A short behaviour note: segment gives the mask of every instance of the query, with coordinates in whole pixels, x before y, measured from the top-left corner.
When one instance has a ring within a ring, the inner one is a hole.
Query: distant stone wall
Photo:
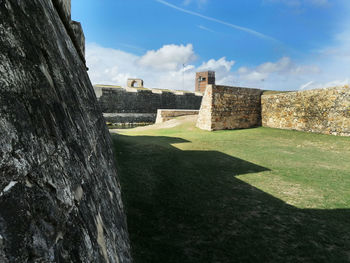
[[[206,130],[212,130],[235,129],[255,127],[261,125],[261,95],[263,91],[258,89],[254,89],[234,87],[212,85],[208,85],[204,95],[197,123],[197,127]]]
[[[140,113],[155,114],[151,122],[155,122],[156,118],[157,109],[182,109],[199,110],[201,104],[202,98],[201,94],[182,92],[176,92],[156,90],[131,88],[123,89],[125,88],[112,88],[95,86],[95,92],[98,98],[102,112],[107,113],[129,113],[133,113],[142,114]]]
[[[197,115],[199,114],[199,110],[184,110],[162,109],[158,109],[157,114],[156,123],[161,123],[172,119],[177,117],[191,115]]]
[[[106,122],[121,124],[123,123],[136,124],[149,124],[153,123],[156,118],[156,114],[152,113],[103,113],[104,119],[105,117]]]
[[[350,136],[350,89],[348,86],[331,88],[287,93],[273,95],[262,95],[262,125],[266,127],[278,128],[321,133],[346,136]]]

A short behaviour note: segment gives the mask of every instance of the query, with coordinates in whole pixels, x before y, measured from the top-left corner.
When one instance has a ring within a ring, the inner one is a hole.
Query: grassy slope
[[[171,129],[132,130],[113,136],[126,209],[135,262],[345,262],[350,261],[350,160],[350,139],[346,138],[264,128],[244,130],[208,132],[195,129],[192,123],[188,122]]]

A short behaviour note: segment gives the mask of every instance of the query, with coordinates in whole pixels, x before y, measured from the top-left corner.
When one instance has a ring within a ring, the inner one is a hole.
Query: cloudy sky
[[[86,37],[86,55],[90,78],[93,84],[110,84],[126,86],[126,78],[143,78],[147,88],[158,88],[194,90],[195,71],[216,70],[217,84],[277,90],[293,90],[319,88],[337,85],[348,84],[350,77],[350,0],[171,0],[72,0],[72,18],[82,23]]]

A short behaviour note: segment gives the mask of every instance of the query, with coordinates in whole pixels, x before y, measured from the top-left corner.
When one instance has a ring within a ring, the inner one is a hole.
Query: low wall
[[[255,127],[261,125],[261,98],[262,90],[256,89],[233,87],[226,86],[208,85],[204,95],[197,123],[197,127],[206,130],[212,130],[235,129]]]
[[[152,113],[104,113],[103,115],[106,121],[106,122],[117,123],[115,124],[128,123],[135,123],[133,124],[140,123],[153,123],[156,118],[156,114]]]
[[[199,110],[182,110],[164,109],[158,109],[157,113],[156,122],[157,123],[161,123],[172,119],[177,117],[191,115],[197,115],[199,114]]]
[[[153,118],[151,122],[155,122],[158,109],[180,109],[199,110],[201,104],[202,98],[201,94],[183,92],[154,90],[142,88],[141,89],[135,88],[127,88],[102,86],[96,85],[94,87],[102,112],[107,113],[120,114],[118,113],[149,114],[153,114]],[[146,120],[141,122],[149,122],[148,116]]]
[[[304,131],[346,136],[350,136],[350,89],[348,86],[295,92],[273,95],[262,95],[262,125],[266,127]]]

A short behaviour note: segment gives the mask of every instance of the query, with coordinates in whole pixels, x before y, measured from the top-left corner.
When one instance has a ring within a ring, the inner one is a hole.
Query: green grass
[[[264,128],[228,131],[209,132],[198,130],[190,121],[171,129],[127,130],[113,137],[125,208],[128,218],[128,225],[135,262],[211,262],[350,262],[350,138],[340,137]]]

